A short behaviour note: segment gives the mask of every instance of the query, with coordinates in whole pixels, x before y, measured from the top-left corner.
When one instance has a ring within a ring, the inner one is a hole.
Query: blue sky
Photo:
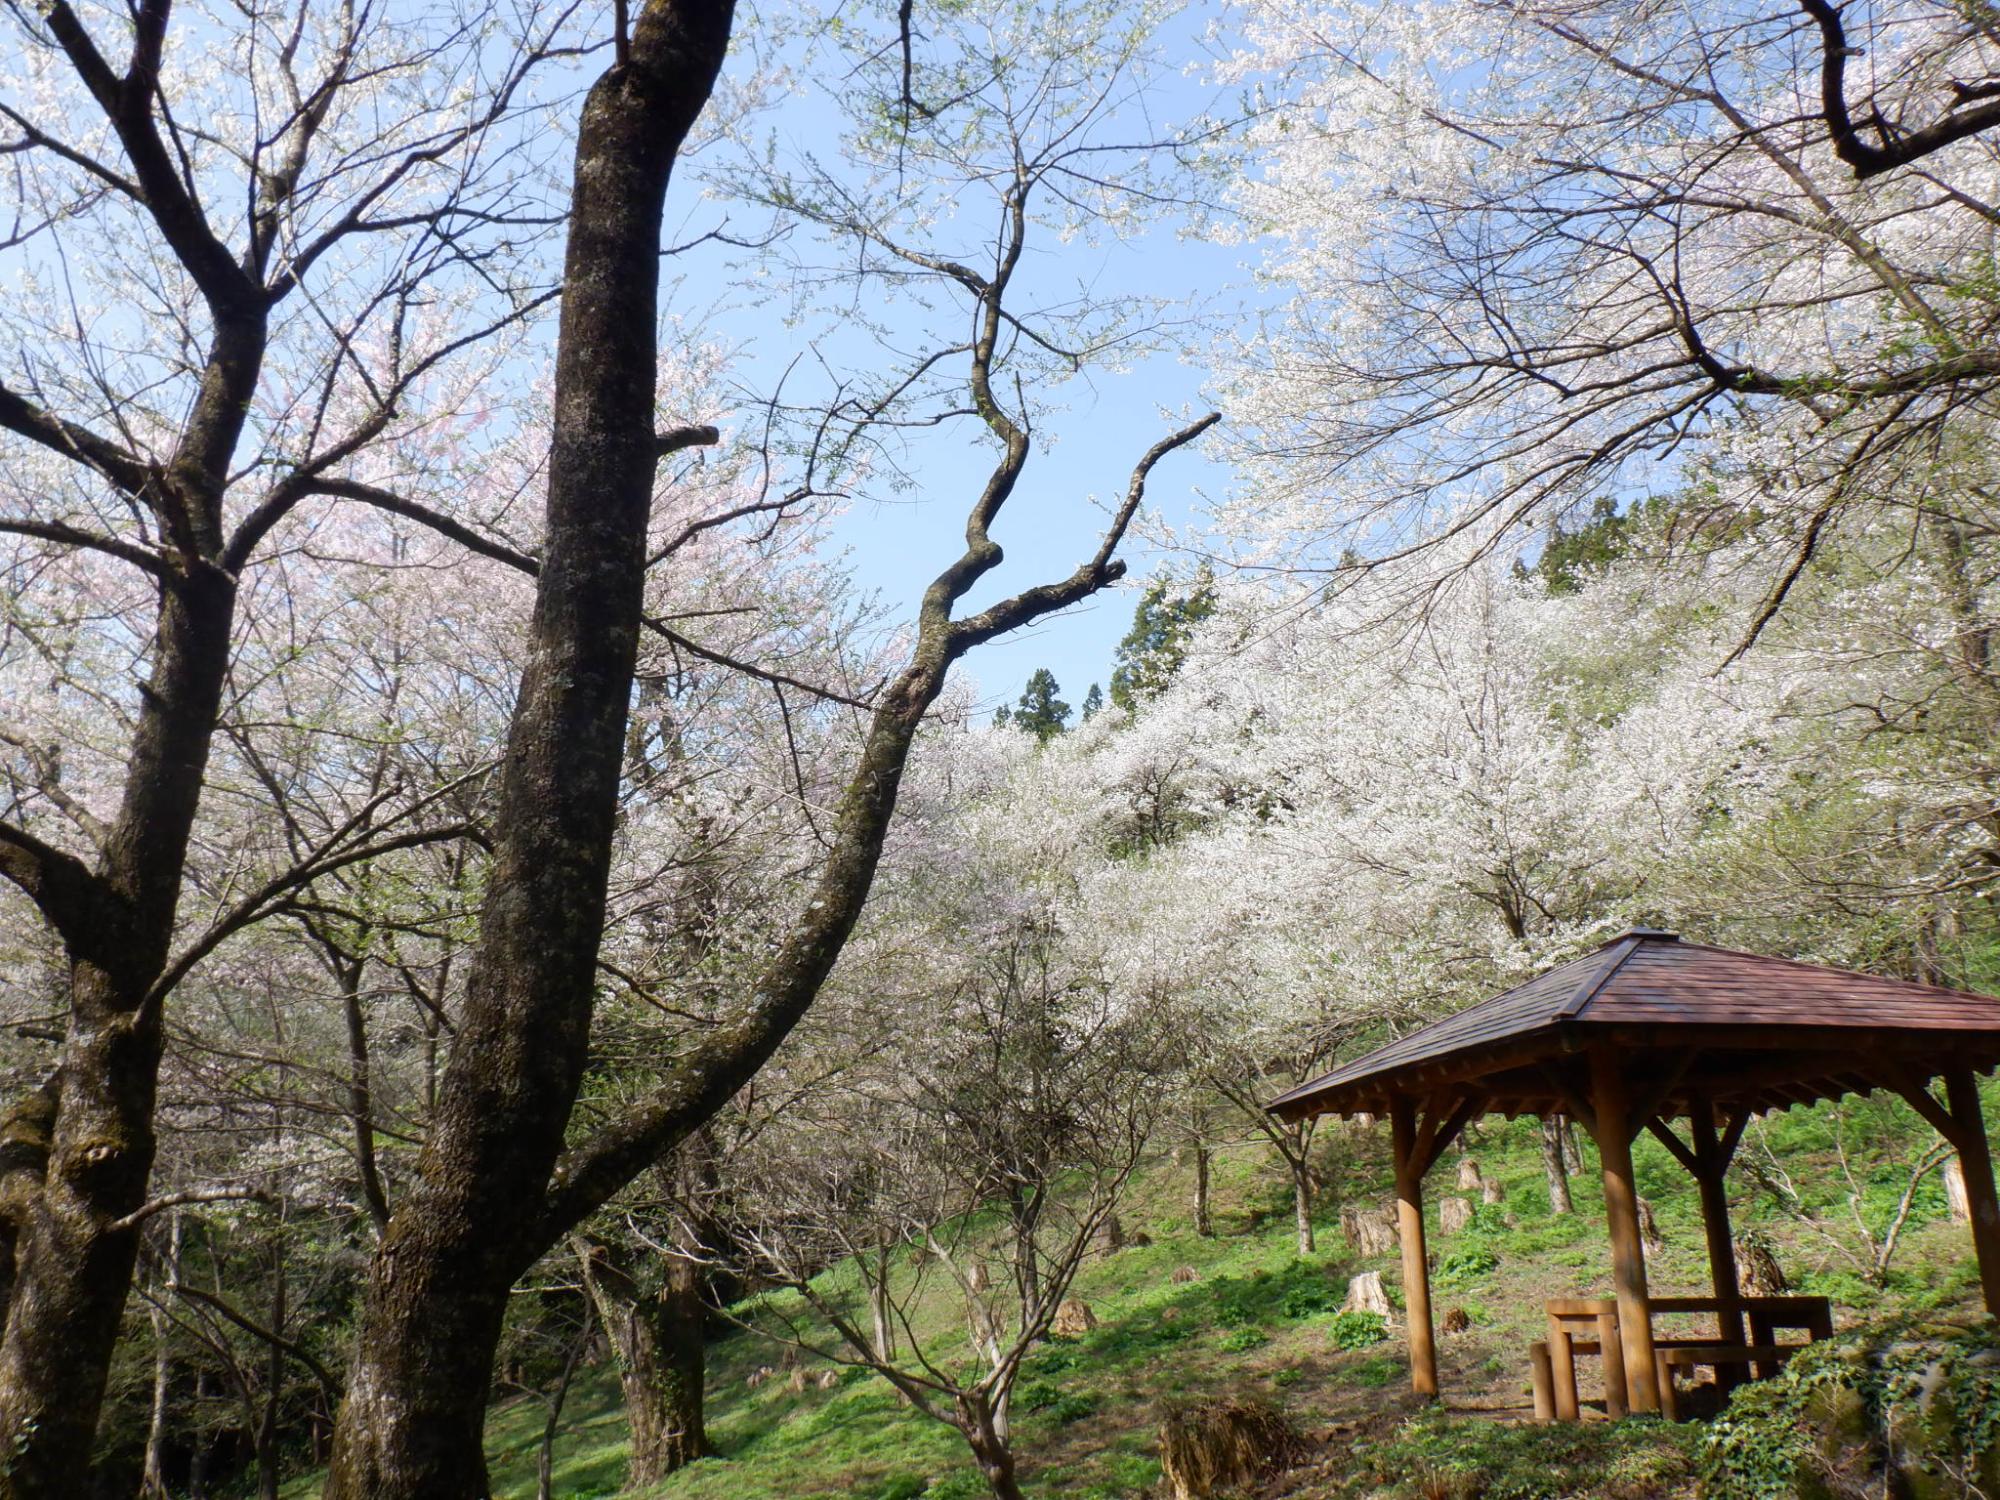
[[[1007,558],[966,604],[972,609],[1023,586],[1067,574],[1096,548],[1107,505],[1123,496],[1133,464],[1155,441],[1220,403],[1213,343],[1253,299],[1248,266],[1255,247],[1208,242],[1172,216],[1135,238],[1036,242],[1022,285],[1028,295],[1062,299],[1078,289],[1204,303],[1203,325],[1169,332],[1162,347],[1120,372],[1093,369],[1066,383],[1036,429],[1036,453],[994,533]],[[912,485],[853,500],[835,531],[860,582],[906,619],[928,581],[960,549],[966,508],[984,478],[994,448],[969,422],[912,437],[901,456]],[[769,390],[779,373],[810,348],[836,366],[880,358],[880,351],[833,317],[795,318],[779,274],[746,280],[742,254],[719,249],[705,266],[684,264],[680,310],[742,351],[736,376],[753,390]],[[1091,681],[1107,682],[1116,643],[1129,626],[1138,594],[1128,586],[980,650],[966,664],[989,707],[1012,700],[1037,666],[1053,670],[1071,704],[1079,703]],[[1233,482],[1232,472],[1207,451],[1190,447],[1162,461],[1148,486],[1148,509],[1179,526],[1193,518],[1205,498],[1221,499]],[[839,120],[826,102],[793,95],[775,104],[760,122],[782,155],[814,149],[831,158]],[[1155,119],[1176,120],[1226,105],[1196,72],[1168,73],[1146,97]],[[1211,10],[1192,5],[1169,22],[1163,48],[1177,66],[1197,61]],[[912,346],[934,342],[938,320],[910,317],[895,325]],[[1136,540],[1123,551],[1134,579],[1143,579],[1162,559]],[[712,225],[713,202],[690,208],[680,238]],[[702,286],[730,287],[702,307],[689,299]]]

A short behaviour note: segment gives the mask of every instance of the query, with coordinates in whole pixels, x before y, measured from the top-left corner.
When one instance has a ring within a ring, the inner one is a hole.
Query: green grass
[[[1463,1235],[1439,1237],[1432,1220],[1436,1314],[1464,1308],[1473,1327],[1439,1344],[1447,1411],[1420,1414],[1408,1395],[1399,1333],[1374,1343],[1336,1313],[1351,1274],[1377,1269],[1395,1299],[1401,1274],[1394,1254],[1365,1261],[1349,1254],[1335,1226],[1339,1203],[1389,1200],[1386,1132],[1327,1126],[1329,1174],[1318,1255],[1297,1259],[1286,1180],[1266,1151],[1250,1146],[1218,1154],[1212,1171],[1217,1237],[1199,1240],[1190,1232],[1189,1170],[1160,1159],[1135,1179],[1120,1218],[1154,1242],[1090,1260],[1074,1288],[1100,1319],[1090,1335],[1042,1347],[1025,1364],[1015,1418],[1023,1483],[1031,1494],[1109,1500],[1159,1484],[1154,1446],[1161,1400],[1254,1397],[1278,1405],[1340,1461],[1288,1492],[1303,1500],[1481,1493],[1544,1500],[1566,1496],[1691,1495],[1690,1431],[1647,1421],[1539,1430],[1453,1413],[1452,1407],[1526,1405],[1526,1344],[1540,1334],[1542,1300],[1553,1295],[1608,1295],[1609,1272],[1594,1164],[1574,1180],[1575,1215],[1551,1217],[1534,1122],[1487,1121],[1466,1145],[1502,1195]],[[878,1377],[855,1371],[832,1390],[793,1393],[782,1379],[748,1388],[745,1377],[780,1354],[757,1335],[737,1332],[709,1348],[709,1431],[718,1451],[655,1489],[654,1500],[779,1500],[823,1496],[970,1500],[985,1493],[956,1433],[908,1409]],[[1803,1230],[1744,1179],[1735,1185],[1737,1224],[1769,1233],[1793,1279],[1833,1297],[1845,1316],[1969,1306],[1978,1290],[1965,1231],[1942,1220],[1942,1204],[1922,1203],[1886,1286],[1870,1286],[1819,1235]],[[554,1496],[575,1500],[615,1493],[624,1473],[624,1429],[615,1373],[607,1366],[578,1378],[554,1450]],[[1640,1139],[1635,1170],[1668,1242],[1649,1262],[1658,1293],[1705,1291],[1706,1259],[1694,1186],[1655,1141]],[[1759,1127],[1806,1201],[1833,1221],[1848,1213],[1825,1112],[1794,1111]],[[531,1498],[545,1409],[529,1398],[496,1407],[487,1430],[496,1496]],[[1855,1162],[1896,1161],[1896,1141],[1916,1128],[1889,1109],[1849,1120]],[[918,1311],[935,1359],[968,1358],[962,1312],[942,1293]],[[829,1296],[858,1296],[852,1269],[836,1268],[824,1281]],[[1432,1201],[1452,1191],[1456,1154],[1432,1174]],[[1867,1217],[1879,1173],[1860,1181]],[[1194,1282],[1173,1280],[1179,1266],[1194,1268]],[[312,1493],[308,1478],[287,1493]]]

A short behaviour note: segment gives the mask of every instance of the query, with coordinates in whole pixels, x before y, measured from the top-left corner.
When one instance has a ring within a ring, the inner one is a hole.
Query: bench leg
[[[1545,1341],[1534,1341],[1529,1349],[1535,1420],[1539,1425],[1552,1422],[1556,1417],[1555,1390],[1549,1344]]]
[[[1623,1418],[1629,1413],[1627,1379],[1617,1316],[1611,1312],[1599,1316],[1597,1322],[1607,1413],[1613,1419]]]
[[[1751,1345],[1756,1346],[1768,1346],[1774,1342],[1774,1332],[1768,1316],[1753,1312],[1749,1315],[1751,1331]],[[1757,1360],[1752,1367],[1756,1379],[1765,1381],[1776,1377],[1779,1367],[1776,1362],[1768,1360]]]
[[[1655,1356],[1656,1381],[1659,1391],[1661,1417],[1667,1421],[1678,1422],[1680,1418],[1675,1368],[1669,1364],[1664,1350],[1657,1350]]]
[[[1559,1420],[1574,1421],[1579,1418],[1579,1402],[1573,1350],[1567,1329],[1552,1329],[1549,1347],[1552,1363],[1552,1376],[1555,1414]]]

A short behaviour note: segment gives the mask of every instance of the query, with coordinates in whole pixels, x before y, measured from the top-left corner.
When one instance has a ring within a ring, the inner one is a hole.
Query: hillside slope
[[[1188,1172],[1161,1158],[1136,1178],[1122,1213],[1125,1228],[1152,1241],[1093,1258],[1076,1286],[1101,1325],[1079,1340],[1053,1341],[1030,1360],[1017,1403],[1024,1485],[1033,1493],[1101,1500],[1156,1488],[1159,1405],[1167,1399],[1257,1398],[1280,1406],[1317,1446],[1273,1492],[1301,1497],[1458,1492],[1450,1476],[1477,1473],[1485,1495],[1618,1497],[1692,1493],[1690,1452],[1698,1431],[1642,1423],[1542,1429],[1507,1426],[1473,1413],[1519,1414],[1526,1402],[1526,1352],[1545,1296],[1609,1292],[1594,1161],[1574,1181],[1576,1213],[1552,1217],[1534,1122],[1488,1122],[1475,1130],[1466,1150],[1501,1193],[1462,1233],[1433,1239],[1439,1316],[1461,1308],[1472,1326],[1440,1342],[1446,1411],[1412,1420],[1399,1341],[1365,1342],[1369,1330],[1334,1320],[1351,1274],[1376,1269],[1395,1287],[1395,1257],[1355,1258],[1336,1229],[1338,1205],[1389,1200],[1385,1131],[1330,1128],[1319,1254],[1297,1259],[1282,1174],[1257,1145],[1222,1153],[1214,1174],[1217,1237],[1192,1235]],[[1845,1111],[1795,1111],[1753,1127],[1732,1186],[1738,1227],[1762,1235],[1797,1286],[1832,1296],[1844,1321],[1904,1310],[1972,1313],[1977,1284],[1965,1229],[1948,1221],[1937,1175],[1920,1184],[1894,1260],[1879,1287],[1865,1278],[1864,1225],[1880,1234],[1895,1210],[1924,1131],[1900,1104],[1855,1100]],[[903,1407],[882,1380],[850,1370],[831,1391],[747,1380],[759,1366],[782,1364],[781,1350],[756,1334],[736,1333],[710,1348],[710,1431],[718,1451],[653,1491],[662,1500],[753,1500],[842,1495],[966,1500],[984,1492],[956,1435]],[[578,1500],[615,1493],[623,1472],[623,1425],[613,1370],[592,1371],[572,1393],[554,1449],[554,1494]],[[1661,1148],[1643,1137],[1636,1154],[1641,1190],[1653,1205],[1666,1242],[1650,1261],[1656,1292],[1704,1290],[1706,1265],[1693,1186]],[[497,1495],[531,1497],[545,1411],[525,1399],[497,1408],[488,1430]],[[958,1313],[939,1305],[927,1334],[947,1357],[970,1356]],[[1453,1188],[1457,1155],[1433,1174],[1432,1206]]]

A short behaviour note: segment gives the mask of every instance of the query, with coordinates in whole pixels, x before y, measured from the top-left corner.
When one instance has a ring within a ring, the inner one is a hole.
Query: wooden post
[[[1595,1137],[1600,1157],[1624,1361],[1631,1411],[1654,1414],[1660,1408],[1644,1256],[1630,1148],[1637,1123],[1631,1119],[1628,1089],[1616,1055],[1607,1048],[1594,1048],[1591,1059]]]
[[[1988,1313],[2000,1319],[2000,1199],[1996,1199],[1994,1171],[1978,1095],[1976,1079],[1970,1068],[1960,1067],[1945,1071],[1946,1103],[1959,1132],[1955,1144],[1962,1164],[1971,1215],[1971,1227]]]
[[[1391,1117],[1406,1324],[1413,1391],[1420,1396],[1434,1397],[1439,1393],[1422,1204],[1423,1163],[1418,1159],[1415,1105],[1409,1098],[1398,1098],[1392,1104]]]
[[[1726,1174],[1733,1146],[1726,1146],[1717,1134],[1712,1106],[1707,1100],[1698,1096],[1691,1100],[1690,1123],[1701,1207],[1713,1288],[1718,1304],[1719,1343],[1741,1347],[1744,1341],[1739,1270],[1735,1258],[1726,1189]],[[1718,1384],[1725,1389],[1735,1383],[1738,1367],[1717,1366]]]
[[[1533,1399],[1534,1421],[1539,1424],[1546,1424],[1555,1420],[1556,1412],[1550,1345],[1545,1341],[1534,1341],[1530,1346],[1531,1386]]]

